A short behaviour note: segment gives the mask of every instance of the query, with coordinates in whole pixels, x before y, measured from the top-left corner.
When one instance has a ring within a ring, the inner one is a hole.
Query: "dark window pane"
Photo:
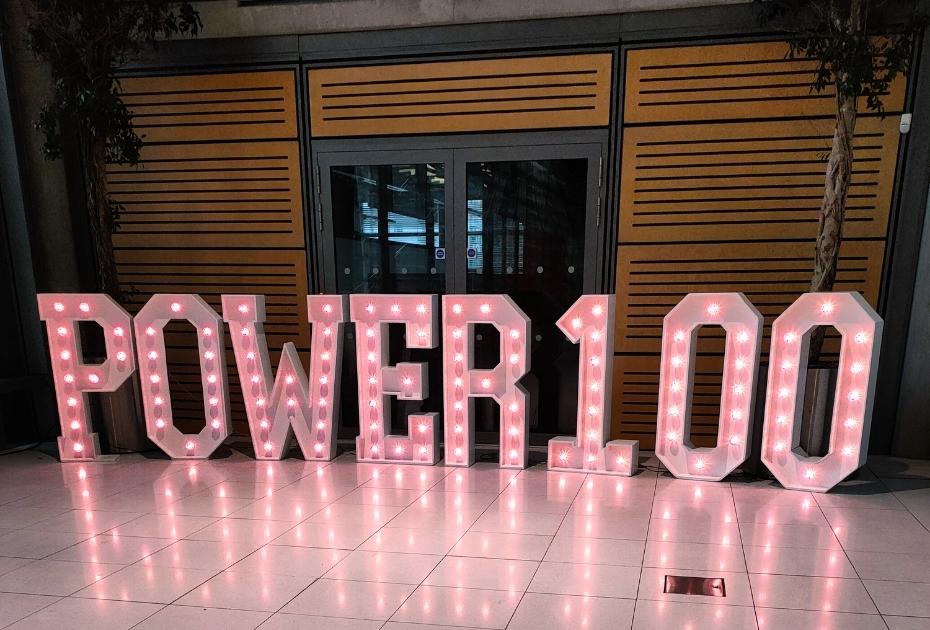
[[[552,160],[473,162],[466,165],[468,258],[467,263],[467,292],[472,293],[502,293],[510,295],[533,321],[532,372],[522,380],[536,404],[530,411],[530,430],[545,434],[574,433],[578,350],[555,328],[555,321],[583,292],[588,161],[584,159]],[[497,431],[495,406],[482,398],[475,401],[477,431]],[[491,340],[475,340],[476,361],[494,364],[498,359],[498,345]]]
[[[436,260],[436,248],[445,247],[444,168],[442,164],[407,164],[401,165],[337,166],[331,168],[332,206],[336,248],[336,274],[338,291],[344,293],[440,293],[444,291],[445,260]]]

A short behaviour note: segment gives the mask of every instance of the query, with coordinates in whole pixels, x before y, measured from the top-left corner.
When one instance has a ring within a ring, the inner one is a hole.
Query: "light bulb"
[[[83,312],[85,313],[89,312],[90,308],[89,304],[85,302],[81,302],[79,305],[79,309]]]
[[[176,302],[173,302],[170,307],[172,311],[176,313],[180,311],[182,307],[180,303]]]
[[[480,306],[480,309],[481,313],[485,314],[489,314],[491,310],[491,308],[490,304],[486,303],[485,303]]]

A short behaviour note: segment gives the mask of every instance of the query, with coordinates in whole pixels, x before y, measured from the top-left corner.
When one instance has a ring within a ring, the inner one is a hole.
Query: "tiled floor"
[[[295,460],[263,464],[236,452],[222,460],[180,463],[125,455],[113,463],[63,465],[33,450],[0,458],[0,628],[189,629],[209,628],[426,630],[447,627],[531,629],[745,629],[930,630],[930,463],[875,458],[859,476],[826,495],[785,491],[768,482],[736,477],[725,483],[682,482],[658,471],[654,460],[632,479],[549,472],[540,466],[518,473],[482,463],[469,469],[360,465],[347,455],[327,465]],[[667,574],[725,578],[726,598],[663,593]]]

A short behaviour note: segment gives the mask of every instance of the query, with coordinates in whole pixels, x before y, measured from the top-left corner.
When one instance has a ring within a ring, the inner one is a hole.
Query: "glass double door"
[[[359,151],[324,151],[317,154],[321,230],[319,262],[326,290],[342,293],[508,294],[532,320],[531,371],[521,382],[531,394],[530,418],[531,442],[542,445],[552,435],[574,433],[578,350],[554,325],[559,316],[583,293],[597,291],[603,240],[599,223],[601,143],[581,142],[551,145]],[[391,333],[391,361],[428,361],[430,365],[430,396],[425,402],[393,401],[393,432],[402,432],[407,414],[441,410],[441,351],[406,350],[400,325]],[[352,436],[355,411],[354,341],[351,328],[347,331],[342,414],[346,437]],[[476,327],[475,368],[491,368],[500,360],[498,332],[491,326]],[[497,444],[498,408],[489,398],[475,401],[477,442]]]

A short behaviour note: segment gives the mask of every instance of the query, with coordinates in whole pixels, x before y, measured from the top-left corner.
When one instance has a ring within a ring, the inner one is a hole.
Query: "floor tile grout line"
[[[446,558],[455,556],[449,556],[449,552],[459,543],[470,530],[474,523],[478,521],[487,511],[495,501],[491,501],[478,516],[462,533],[457,540],[443,555],[439,562],[433,568],[410,593],[398,607],[391,614],[386,621],[382,624],[382,628],[387,625],[400,609],[410,598],[424,583],[442,563]],[[510,487],[513,482],[525,469],[520,469],[505,483],[503,488],[499,488],[497,495],[497,500],[499,500],[503,493]],[[452,466],[450,471],[445,475],[433,487],[446,479],[457,470],[466,469],[471,469],[471,467]],[[513,470],[497,468],[499,476],[501,471]]]
[[[546,549],[542,555],[531,577],[506,623],[504,626],[505,630],[512,622],[524,598],[551,547],[568,514],[590,475],[582,472],[579,472],[583,475],[581,482],[576,491],[569,505],[568,509],[563,515],[555,534],[551,537]],[[576,474],[570,473],[560,472],[556,474]],[[550,474],[547,466],[545,474]]]
[[[729,488],[734,510],[736,528],[736,532],[743,558],[746,574],[746,578],[753,610],[753,619],[755,620],[756,628],[761,628],[758,609],[748,564],[748,559],[746,555],[746,547],[743,541],[740,523],[739,512],[737,508],[736,497],[732,483],[728,482],[727,484]]]
[[[644,543],[643,555],[640,566],[640,575],[638,580],[634,602],[634,608],[633,617],[631,620],[631,630],[635,625],[636,608],[640,598],[640,587],[642,583],[646,552],[649,542],[649,535],[652,528],[652,517],[655,505],[656,497],[658,490],[658,485],[659,475],[661,475],[662,468],[661,463],[655,473],[653,489],[653,498],[650,506]]]
[[[844,556],[856,575],[857,580],[869,598],[876,612],[880,617],[887,629],[888,625],[883,616],[871,593],[866,586],[858,570],[849,555],[845,546],[836,534],[833,526],[824,512],[824,508],[815,497],[815,502],[821,515],[830,527],[830,529],[839,544]]]

